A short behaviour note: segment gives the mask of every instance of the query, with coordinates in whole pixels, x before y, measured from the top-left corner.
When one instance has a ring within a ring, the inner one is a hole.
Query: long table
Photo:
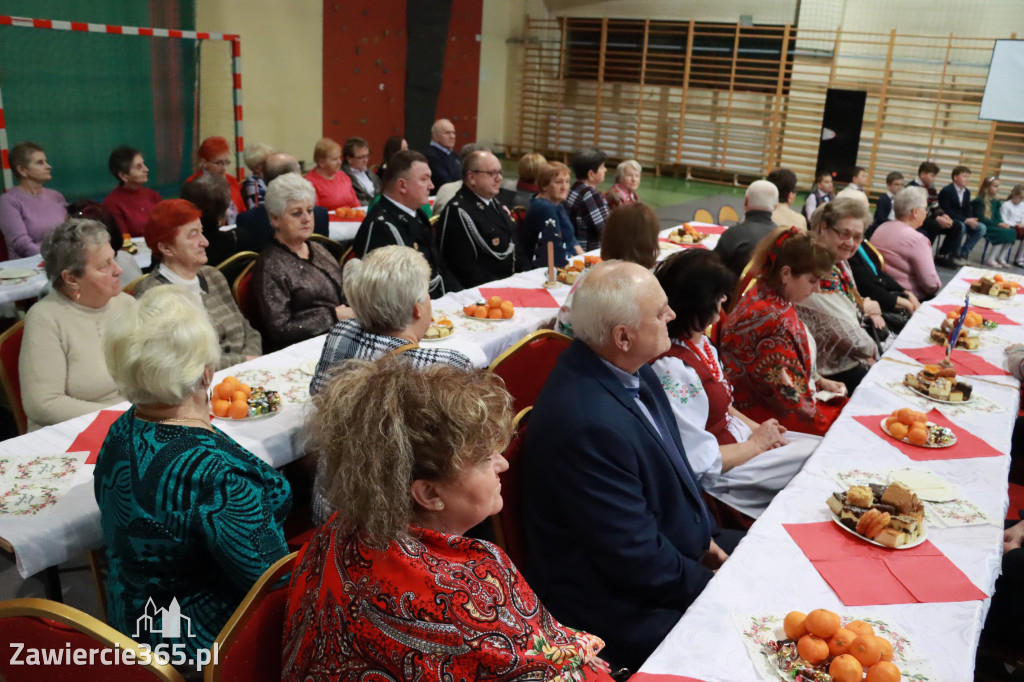
[[[828,521],[831,517],[825,502],[831,493],[841,489],[831,472],[853,468],[889,470],[922,465],[959,486],[963,493],[992,519],[992,524],[949,528],[929,526],[928,538],[979,588],[991,596],[1001,563],[1002,520],[1006,515],[1010,440],[1018,408],[1019,382],[1008,376],[963,377],[978,394],[999,406],[1000,411],[946,413],[959,429],[971,432],[996,448],[1003,456],[914,463],[895,448],[867,434],[855,415],[880,415],[905,406],[946,408],[942,404],[914,405],[884,386],[890,382],[899,382],[906,373],[916,373],[920,366],[899,350],[927,346],[928,330],[946,317],[935,305],[963,303],[968,280],[993,272],[964,267],[936,298],[918,310],[883,358],[873,366],[802,471],[782,490],[694,603],[640,670],[645,673],[683,675],[710,681],[759,680],[733,615],[774,614],[825,608],[841,613],[876,614],[906,636],[917,650],[930,660],[932,669],[940,680],[971,680],[978,640],[991,600],[856,607],[845,606],[802,553],[781,524]],[[1017,296],[997,311],[1024,325],[1024,297]],[[990,333],[1011,343],[1024,342],[1024,326],[1004,325]],[[1001,347],[992,345],[977,354],[1000,368],[1008,367]]]

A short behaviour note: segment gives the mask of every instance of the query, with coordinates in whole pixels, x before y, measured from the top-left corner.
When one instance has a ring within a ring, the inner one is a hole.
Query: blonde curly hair
[[[318,453],[321,479],[317,483],[327,502],[336,510],[343,533],[358,532],[370,541],[385,542],[404,536],[416,512],[410,491],[413,480],[454,480],[462,469],[479,463],[496,451],[503,451],[511,438],[513,427],[511,399],[498,375],[481,370],[467,371],[439,363],[416,370],[409,361],[389,356],[376,361],[348,360],[340,366],[327,386],[313,398],[314,409],[307,423],[313,451]]]

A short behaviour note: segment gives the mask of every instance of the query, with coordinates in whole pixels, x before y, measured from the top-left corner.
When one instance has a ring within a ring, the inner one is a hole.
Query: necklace
[[[168,425],[178,424],[185,425],[192,425],[207,429],[212,429],[211,424],[206,420],[194,417],[185,417],[169,418],[160,420],[154,419],[144,415],[139,414],[137,409],[134,416],[146,422]]]
[[[708,340],[706,336],[702,335],[699,345],[688,338],[681,339],[683,345],[693,353],[710,373],[715,382],[720,384],[725,387],[731,405],[733,392],[731,385],[725,378],[721,367],[715,358]]]

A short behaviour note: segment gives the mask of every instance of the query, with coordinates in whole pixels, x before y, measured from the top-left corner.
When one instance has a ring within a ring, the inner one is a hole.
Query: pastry
[[[871,509],[864,513],[857,523],[856,530],[861,535],[870,539],[875,539],[889,524],[891,516],[888,512],[881,512],[876,509]]]
[[[871,489],[866,486],[851,486],[846,494],[846,500],[848,504],[859,507],[870,508],[874,500],[874,495]]]
[[[950,397],[950,393],[953,387],[949,379],[943,377],[939,377],[932,382],[928,388],[928,395],[934,399],[948,401]]]

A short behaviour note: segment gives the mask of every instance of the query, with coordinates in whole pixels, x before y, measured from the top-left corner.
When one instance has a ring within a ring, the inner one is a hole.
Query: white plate
[[[898,438],[891,434],[886,424],[889,417],[884,417],[881,422],[881,428],[886,434],[895,440],[917,447],[936,449],[950,447],[957,443],[955,432],[953,435],[953,441],[947,444],[941,445],[928,444],[920,445],[912,443],[906,438],[902,439]],[[936,426],[931,422],[926,422],[926,425]]]
[[[218,417],[211,414],[212,418],[223,422],[232,423],[242,423],[262,420],[277,416],[283,411],[284,405],[282,404],[277,410],[270,412],[250,417],[239,419],[235,419],[228,417]]]
[[[923,543],[927,538],[928,532],[926,527],[922,525],[922,532],[918,539],[913,542],[894,548],[890,547],[869,539],[852,530],[843,524],[834,514],[829,511],[831,517],[834,523],[847,532],[863,541],[888,550],[901,550],[913,548]]]
[[[315,375],[316,368],[319,362],[319,358],[311,358],[313,359],[308,359],[300,363],[297,367],[299,371],[310,376]]]
[[[911,390],[917,395],[937,403],[952,405],[961,405],[973,402],[974,398],[974,394],[972,389],[971,398],[961,401],[951,401],[938,399],[931,396],[927,393],[906,384],[902,384]]]
[[[901,483],[918,495],[919,499],[930,502],[946,502],[960,498],[959,492],[948,481],[927,470],[913,469],[905,469],[892,472],[889,477],[889,481]]]
[[[985,349],[980,347],[975,349],[971,349],[965,348],[958,346],[954,346],[954,350],[972,353],[976,353],[980,352]],[[947,345],[944,343],[939,343],[935,341],[929,336],[928,340],[932,345],[939,346],[944,348]]]
[[[474,316],[466,315],[464,311],[460,311],[460,315],[466,319],[473,320],[479,322],[507,322],[516,318],[514,313],[512,318],[479,318]]]
[[[26,279],[33,277],[38,274],[44,274],[44,270],[40,269],[35,270],[22,268],[0,268],[0,280]]]
[[[452,328],[451,333],[446,336],[434,338],[429,338],[425,335],[421,340],[421,342],[437,342],[444,341],[449,339],[457,333],[456,329]],[[479,319],[478,317],[473,319]]]

